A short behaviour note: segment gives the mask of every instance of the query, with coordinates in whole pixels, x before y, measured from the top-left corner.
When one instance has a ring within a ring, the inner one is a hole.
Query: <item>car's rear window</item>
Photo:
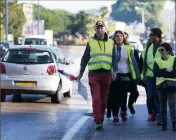
[[[5,55],[2,60],[4,62],[14,63],[27,64],[38,64],[53,63],[53,58],[52,60],[51,53],[49,51],[41,50],[25,50],[16,49],[12,50],[8,50],[8,51]]]
[[[25,41],[25,43],[23,44],[28,45],[47,45],[47,40],[46,39],[32,38],[26,38]]]

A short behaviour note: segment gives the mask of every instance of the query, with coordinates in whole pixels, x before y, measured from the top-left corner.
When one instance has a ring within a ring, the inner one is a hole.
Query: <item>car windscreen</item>
[[[15,49],[11,49],[13,50],[8,50],[8,51],[5,55],[2,60],[4,62],[14,63],[21,64],[40,64],[53,63],[53,58],[52,60],[51,53],[49,51],[41,50],[27,50]]]
[[[27,45],[47,45],[47,40],[46,39],[34,38],[26,38],[24,44]]]

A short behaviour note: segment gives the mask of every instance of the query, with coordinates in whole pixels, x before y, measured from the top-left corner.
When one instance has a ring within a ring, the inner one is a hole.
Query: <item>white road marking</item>
[[[69,130],[61,140],[72,140],[72,139],[74,136],[83,125],[90,117],[88,116],[83,116],[73,127]]]

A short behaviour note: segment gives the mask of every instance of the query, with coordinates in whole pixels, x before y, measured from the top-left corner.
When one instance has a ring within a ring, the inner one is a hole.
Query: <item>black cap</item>
[[[95,25],[95,27],[102,26],[106,27],[105,23],[102,21],[97,21]]]

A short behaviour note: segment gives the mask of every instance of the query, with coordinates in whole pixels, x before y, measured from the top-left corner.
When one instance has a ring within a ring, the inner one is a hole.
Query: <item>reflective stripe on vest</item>
[[[124,45],[125,48],[127,52],[128,58],[128,63],[130,70],[131,75],[133,80],[137,79],[136,78],[136,73],[135,73],[132,61],[131,57],[131,53],[133,50],[132,51],[132,46],[128,45]]]
[[[175,57],[173,56],[169,56],[168,60],[165,60],[165,61],[160,58],[158,58],[155,60],[157,64],[159,67],[159,69],[169,68],[173,68],[174,62]],[[174,78],[168,78],[160,77],[156,77],[156,85],[160,85],[162,83],[166,80],[176,81],[176,79]]]
[[[147,55],[147,66],[150,68],[147,68],[146,76],[153,77],[154,76],[153,73],[153,69],[154,61],[155,59],[160,57],[161,56],[159,50],[158,52],[159,48],[157,50],[155,56],[153,56],[153,44],[151,44],[148,50]]]
[[[107,40],[109,41],[103,41],[99,40],[99,41],[92,38],[90,40],[89,38],[88,44],[89,42],[90,52],[90,58],[88,64],[88,70],[96,70],[100,69],[111,70],[112,68],[112,61],[113,45],[113,40],[109,39]]]

